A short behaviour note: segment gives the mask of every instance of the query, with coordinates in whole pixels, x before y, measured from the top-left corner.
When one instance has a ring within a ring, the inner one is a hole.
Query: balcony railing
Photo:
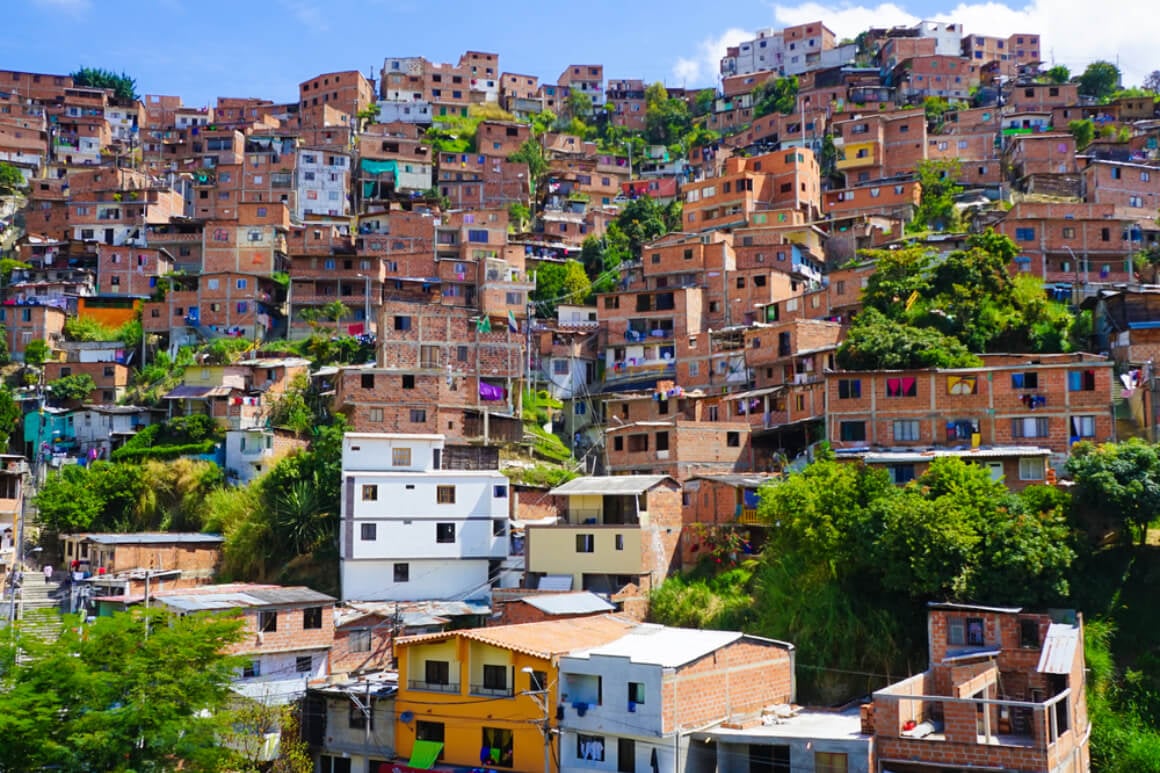
[[[471,695],[498,697],[512,697],[514,693],[513,689],[508,687],[490,687],[482,685],[473,685],[469,686]]]
[[[460,690],[460,685],[457,683],[446,683],[430,682],[418,680],[409,680],[408,685],[410,689],[423,691],[444,693],[457,694]]]

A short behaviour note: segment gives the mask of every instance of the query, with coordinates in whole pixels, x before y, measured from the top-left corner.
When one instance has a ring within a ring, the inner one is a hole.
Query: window
[[[594,534],[577,534],[575,538],[576,548],[576,552],[581,553],[594,553]]]
[[[426,423],[427,418],[425,409],[411,409],[409,417],[410,422],[415,423]]]
[[[740,433],[731,431],[726,433],[726,445],[729,447],[740,447]]]
[[[920,422],[917,420],[897,420],[893,422],[893,437],[895,441],[902,442],[917,442],[920,438]]]
[[[379,423],[383,421],[383,409],[380,407],[373,407],[369,409],[369,418],[371,422]]]
[[[669,433],[666,431],[656,432],[655,441],[657,451],[669,451]]]
[[[397,583],[409,582],[409,563],[393,563],[393,581]]]
[[[1094,415],[1086,416],[1072,416],[1070,419],[1070,436],[1072,443],[1079,439],[1091,438],[1095,437],[1096,432]]]
[[[307,655],[305,656],[296,656],[295,669],[296,673],[311,673],[313,669],[313,660],[312,656]]]
[[[258,617],[258,631],[264,633],[277,631],[277,610],[260,610]]]
[[[445,740],[445,731],[444,724],[440,722],[419,721],[415,722],[415,736],[416,740],[423,740],[443,744]],[[441,748],[437,760],[443,759],[443,751]]]
[[[397,331],[410,331],[412,321],[410,316],[395,316],[393,320],[393,328]]]
[[[323,626],[323,611],[322,607],[308,607],[303,610],[303,629],[310,630],[321,629]]]
[[[500,485],[495,485],[493,488],[493,498],[500,499],[507,498],[508,494],[508,487],[502,484]]]
[[[456,500],[456,490],[454,485],[439,485],[437,488],[437,504],[454,504]]]
[[[814,769],[815,773],[847,773],[848,769],[848,759],[846,753],[818,751],[814,753]]]
[[[487,755],[486,765],[495,767],[508,768],[513,767],[514,761],[513,731],[509,729],[482,727],[482,744],[480,756],[482,762],[485,751]],[[485,666],[485,683],[487,670],[490,666]]]
[[[1096,372],[1093,370],[1085,370],[1081,371],[1068,371],[1068,391],[1074,392],[1081,391],[1095,391]]]
[[[855,399],[861,397],[861,383],[860,379],[840,379],[838,382],[838,393],[839,399]]]
[[[577,759],[593,761],[604,761],[605,757],[604,740],[603,736],[594,736],[582,734],[577,734]]]
[[[1031,619],[1023,619],[1019,621],[1020,643],[1020,648],[1040,648],[1040,641],[1039,624],[1037,620]]]
[[[353,652],[367,652],[371,651],[371,631],[367,629],[352,630],[348,637],[348,651]]]
[[[1038,389],[1038,373],[1034,372],[1024,372],[1022,373],[1013,373],[1011,377],[1012,390],[1033,390]]]
[[[1045,417],[1016,418],[1012,419],[1012,438],[1036,438],[1047,437],[1049,434],[1049,418]]]
[[[902,485],[911,481],[916,477],[914,464],[891,464],[888,469],[893,483],[897,485]]]
[[[494,537],[502,537],[506,535],[507,531],[507,520],[502,518],[500,519],[493,519],[492,524],[492,532]]]
[[[635,760],[635,740],[627,738],[618,738],[617,745],[617,769],[618,773],[635,773],[636,769]]]
[[[450,685],[450,665],[448,661],[430,660],[426,660],[424,664],[425,672],[425,683],[432,685]]]
[[[455,523],[436,523],[436,542],[442,544],[451,544],[455,543]]]
[[[411,448],[392,448],[392,466],[405,467],[411,464]]]
[[[866,423],[863,421],[841,421],[839,427],[839,440],[849,442],[864,442],[866,439]]]
[[[886,397],[913,397],[917,396],[917,379],[913,377],[905,377],[901,378],[890,378],[886,380]]]
[[[643,705],[645,702],[645,685],[641,682],[629,682],[627,686],[627,696],[629,704]]]
[[[377,538],[377,524],[371,523],[361,524],[360,533],[360,539],[363,541],[375,541]]]
[[[373,730],[374,719],[372,711],[367,711],[355,701],[351,701],[349,705],[348,718],[348,726],[352,729],[367,729],[368,719]]]
[[[1035,237],[1035,229],[1027,227],[1020,227],[1015,229],[1015,239],[1018,241],[1034,241]]]
[[[613,438],[613,451],[623,451],[624,444],[622,435],[618,435]]]
[[[373,389],[375,384],[375,374],[362,374],[360,377],[360,384],[362,389]]]
[[[243,678],[252,678],[260,676],[261,671],[259,661],[254,660],[243,666],[242,673]]]
[[[403,375],[401,378],[401,385],[402,389],[415,389],[415,379],[414,375]]]
[[[362,501],[377,501],[378,488],[377,484],[364,484],[361,489],[362,495]]]

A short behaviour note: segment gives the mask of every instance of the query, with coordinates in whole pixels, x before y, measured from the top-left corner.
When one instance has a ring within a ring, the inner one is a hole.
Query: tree
[[[10,436],[19,429],[23,415],[22,407],[15,399],[11,390],[5,387],[0,387],[0,447],[6,448]]]
[[[0,162],[0,192],[9,193],[14,193],[18,190],[23,188],[26,184],[25,178],[18,168],[11,164],[6,162]]]
[[[102,771],[186,770],[209,771],[224,769],[233,753],[216,742],[229,723],[230,685],[240,661],[224,653],[242,637],[240,618],[217,615],[175,615],[154,607],[98,618],[89,624],[76,617],[68,617],[58,640],[41,640],[29,631],[18,640],[24,655],[20,667],[13,667],[16,639],[7,635],[2,644],[9,666],[0,670],[0,731],[6,741],[0,745],[0,771],[66,770],[87,773]]]
[[[1073,481],[1072,500],[1076,516],[1091,532],[1113,527],[1120,532],[1122,538],[1130,544],[1137,538],[1143,539],[1147,525],[1160,515],[1160,454],[1156,445],[1133,438],[1120,443],[1108,443],[1097,446],[1086,442],[1075,444],[1065,466],[1065,473]]]
[[[787,76],[789,77],[771,78],[762,83],[755,91],[753,96],[754,110],[754,117],[761,117],[775,113],[779,113],[787,115],[795,112],[799,83],[797,76]]]
[[[1119,68],[1107,61],[1097,61],[1090,64],[1078,78],[1079,94],[1103,101],[1110,97],[1119,86],[1121,74]]]
[[[916,175],[921,189],[919,206],[915,215],[914,224],[920,227],[941,231],[954,229],[959,222],[955,208],[955,198],[963,189],[959,182],[961,175],[961,166],[957,158],[948,160],[924,160],[919,162],[916,168]]]
[[[93,378],[87,372],[60,377],[47,385],[47,391],[53,401],[59,405],[64,404],[78,404],[86,401],[97,387]]]
[[[1073,120],[1068,123],[1068,130],[1075,137],[1077,150],[1082,150],[1088,147],[1094,139],[1095,131],[1094,122],[1090,119],[1084,119],[1080,120]]]
[[[936,367],[945,368],[978,366],[981,362],[959,340],[928,327],[917,327],[890,320],[875,309],[868,308],[858,315],[849,329],[847,336],[837,350],[837,362],[840,368],[852,370],[911,369]]]
[[[1055,65],[1046,71],[1046,77],[1049,83],[1058,84],[1064,84],[1070,82],[1071,74],[1069,68],[1063,65]]]
[[[591,115],[593,111],[593,101],[591,97],[582,91],[572,90],[569,94],[566,102],[567,114],[572,118],[583,118]]]
[[[713,111],[714,105],[717,95],[715,89],[701,89],[696,94],[694,98],[693,115],[696,117],[706,115]]]
[[[44,364],[49,354],[49,349],[45,341],[41,339],[34,339],[25,344],[24,360],[25,364],[35,367],[39,367]]]
[[[645,93],[646,108],[645,113],[645,139],[650,143],[669,146],[679,143],[692,129],[692,120],[687,103],[682,99],[670,97],[662,83],[656,82],[647,87]]]
[[[1142,88],[1153,93],[1160,93],[1160,70],[1153,70],[1144,80],[1142,84]]]
[[[619,229],[627,236],[629,249],[633,258],[639,258],[644,244],[657,238],[672,230],[671,214],[661,205],[649,196],[642,196],[631,201],[620,213],[615,222]]]
[[[531,297],[537,303],[538,314],[545,316],[553,316],[558,303],[573,304],[583,303],[591,289],[591,283],[581,263],[575,260],[569,260],[562,264],[542,263],[537,271],[537,286]]]
[[[100,68],[82,67],[70,75],[75,85],[92,88],[105,88],[113,90],[115,98],[122,102],[133,102],[139,98],[136,89],[136,80],[122,72],[119,76],[111,71]]]
[[[528,169],[528,175],[529,197],[535,207],[544,179],[547,175],[549,167],[544,148],[539,139],[534,136],[524,142],[517,151],[508,157],[508,161],[525,164]]]
[[[334,300],[324,305],[320,311],[322,316],[334,321],[335,327],[335,335],[339,334],[339,327],[342,319],[350,315],[350,308],[344,303],[338,300]]]
[[[88,530],[117,532],[130,530],[134,525],[134,517],[144,485],[141,468],[137,465],[98,461],[86,467],[75,465],[63,465],[59,472],[49,474],[35,497],[40,521],[49,530],[59,533],[71,533]]]

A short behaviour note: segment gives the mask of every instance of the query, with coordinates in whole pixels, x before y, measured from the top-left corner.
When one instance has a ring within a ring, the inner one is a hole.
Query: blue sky
[[[956,20],[980,34],[1041,33],[1057,60],[1079,71],[1092,58],[1120,59],[1128,83],[1139,82],[1148,71],[1160,67],[1160,53],[1153,60],[1149,25],[1139,23],[1145,6],[1139,1],[1101,4],[1099,34],[1091,32],[1091,3],[1078,0],[1033,0],[1029,3],[968,2],[956,4],[919,0],[888,3],[823,2],[775,3],[746,0],[718,3],[688,0],[583,0],[578,3],[511,0],[491,4],[458,0],[204,0],[4,0],[4,45],[0,49],[0,68],[64,74],[84,64],[127,72],[137,79],[139,92],[180,95],[188,106],[210,104],[219,96],[260,97],[286,102],[296,98],[297,83],[324,72],[353,69],[376,74],[387,56],[420,55],[437,62],[453,62],[467,48],[499,53],[501,70],[532,74],[552,81],[571,63],[604,63],[606,78],[639,77],[676,86],[711,86],[723,48],[761,28],[821,19],[842,37],[873,25],[888,25],[926,18]],[[484,13],[491,6],[504,12]]]

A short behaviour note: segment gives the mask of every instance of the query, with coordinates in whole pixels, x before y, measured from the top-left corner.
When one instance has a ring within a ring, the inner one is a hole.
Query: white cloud
[[[962,23],[967,33],[1000,36],[1022,32],[1042,35],[1041,55],[1044,61],[1067,65],[1076,75],[1094,60],[1119,61],[1125,85],[1138,85],[1148,73],[1160,67],[1160,55],[1155,53],[1154,34],[1145,9],[1137,2],[1102,2],[1094,6],[1088,0],[1033,0],[1008,4],[992,0],[979,2],[960,1],[957,5],[946,4],[945,10],[919,17],[907,9],[905,2],[853,3],[842,0],[830,3],[808,0],[797,4],[773,3],[771,24],[776,27],[821,20],[840,38],[853,37],[866,28],[911,24],[922,18]],[[704,82],[716,77],[717,65],[727,46],[752,37],[753,31],[729,30],[719,38],[701,41],[695,55],[677,60],[673,72],[678,77],[697,75]]]
[[[283,4],[300,23],[317,31],[325,31],[329,26],[321,9],[309,0],[283,0]]]
[[[716,37],[704,39],[699,43],[696,53],[689,57],[679,57],[673,67],[673,75],[677,85],[691,87],[710,84],[716,80],[719,70],[720,59],[724,56],[727,47],[736,45],[745,40],[753,38],[752,32],[738,28],[730,28]]]

